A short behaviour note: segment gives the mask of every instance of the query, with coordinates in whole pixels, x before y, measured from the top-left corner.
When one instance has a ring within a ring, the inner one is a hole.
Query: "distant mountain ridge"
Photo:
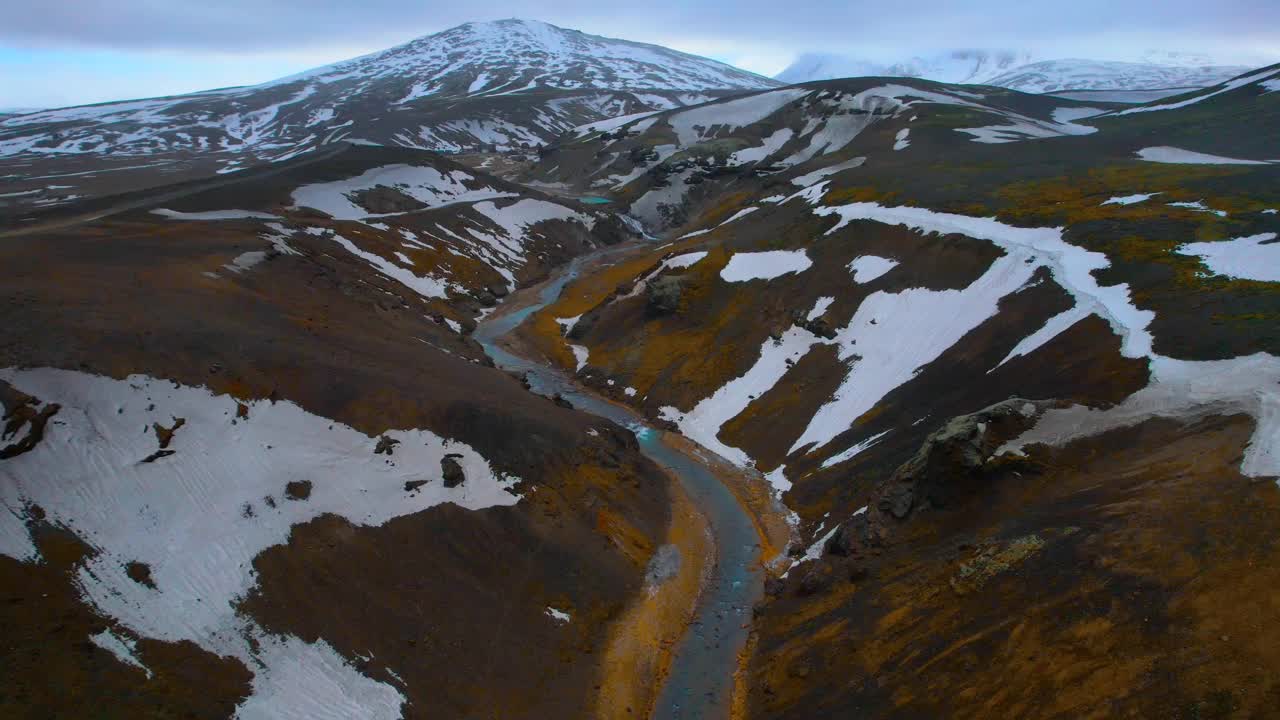
[[[1201,54],[1170,51],[1146,51],[1134,62],[1108,61],[1076,58],[1050,59],[1022,50],[955,50],[926,58],[916,57],[898,63],[880,63],[834,54],[810,53],[802,55],[775,78],[789,84],[844,77],[871,76],[915,77],[949,83],[988,84],[1031,93],[1041,93],[1068,90],[1135,90],[1209,87],[1247,71],[1247,66],[1216,64],[1211,57]]]
[[[1030,52],[1006,50],[975,50],[957,50],[925,58],[915,57],[896,63],[881,63],[828,53],[807,53],[799,56],[793,64],[777,75],[774,79],[791,84],[835,78],[869,76],[916,77],[949,83],[972,84],[984,84],[991,78],[1032,62],[1035,58]]]

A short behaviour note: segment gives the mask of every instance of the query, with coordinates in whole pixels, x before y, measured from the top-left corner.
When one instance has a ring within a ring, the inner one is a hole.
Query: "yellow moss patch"
[[[705,581],[707,560],[712,550],[709,528],[706,521],[685,493],[679,482],[673,480],[668,484],[672,500],[671,519],[664,542],[679,549],[680,566],[676,576],[656,587],[645,588],[610,630],[603,662],[595,716],[604,719],[632,719],[648,717],[668,671],[675,647],[683,636],[693,616]]]
[[[740,209],[753,194],[744,191],[724,195],[718,203],[704,211],[696,224],[702,226],[708,226],[718,224]]]

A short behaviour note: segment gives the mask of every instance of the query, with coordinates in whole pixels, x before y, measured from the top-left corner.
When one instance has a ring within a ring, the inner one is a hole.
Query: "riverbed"
[[[686,449],[687,439],[669,437],[668,433],[650,426],[638,412],[607,400],[577,385],[566,372],[546,364],[521,357],[503,347],[501,341],[534,312],[555,301],[566,286],[599,258],[594,254],[577,258],[548,282],[527,292],[537,293],[517,310],[498,314],[480,323],[474,335],[499,368],[526,375],[533,392],[548,396],[559,394],[579,410],[602,417],[633,431],[643,454],[675,475],[710,525],[715,559],[687,632],[674,650],[668,675],[658,695],[652,717],[658,720],[728,718],[739,657],[749,633],[752,606],[762,597],[761,538],[753,518],[710,465]]]

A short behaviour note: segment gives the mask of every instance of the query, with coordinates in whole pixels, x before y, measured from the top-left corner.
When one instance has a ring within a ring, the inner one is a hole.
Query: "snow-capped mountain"
[[[832,54],[804,54],[776,77],[780,82],[795,83],[843,77],[872,76],[915,77],[949,83],[988,84],[1033,93],[1055,92],[1065,90],[1134,90],[1209,87],[1249,70],[1243,66],[1216,64],[1211,57],[1201,54],[1150,50],[1141,54],[1138,62],[1105,61],[1085,59],[1048,59],[1023,51],[995,50],[961,50],[925,58],[916,57],[902,62],[885,64]]]
[[[1247,67],[1212,65],[1167,65],[1079,59],[1041,61],[1022,66],[992,78],[986,83],[1032,93],[1044,93],[1068,90],[1123,90],[1208,87],[1218,84],[1247,71]]]
[[[25,152],[48,154],[80,153],[145,154],[172,151],[249,151],[276,160],[343,138],[453,152],[492,147],[541,146],[569,128],[614,116],[697,103],[722,94],[775,87],[777,82],[718,62],[651,45],[594,36],[534,21],[505,20],[464,25],[379,52],[257,86],[225,89],[181,96],[51,110],[0,120],[0,156]]]
[[[795,62],[776,76],[777,80],[791,84],[835,78],[869,76],[916,77],[950,83],[984,84],[991,78],[1033,61],[1033,54],[1023,51],[999,50],[958,50],[927,57],[913,57],[897,63],[880,63],[836,54],[808,53],[799,56]]]
[[[591,35],[536,21],[512,19],[493,22],[469,23],[383,51],[284,79],[281,83],[303,79],[327,84],[356,77],[367,87],[383,79],[414,79],[413,84],[394,102],[401,104],[420,97],[492,95],[546,88],[570,89],[698,91],[731,89],[763,89],[777,85],[768,79],[719,62],[658,46]]]

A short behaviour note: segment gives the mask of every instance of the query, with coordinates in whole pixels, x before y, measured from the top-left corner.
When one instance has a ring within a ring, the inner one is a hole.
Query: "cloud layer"
[[[1031,50],[1042,56],[1132,59],[1146,49],[1205,52],[1234,65],[1280,61],[1280,2],[1273,0],[1081,0],[1046,2],[1035,0],[917,0],[909,5],[861,0],[703,0],[653,0],[621,6],[599,0],[545,0],[535,6],[526,1],[492,0],[483,4],[411,0],[105,0],[0,0],[0,78],[16,52],[30,57],[110,52],[133,60],[140,77],[156,74],[146,66],[181,57],[186,63],[214,68],[230,54],[240,64],[262,56],[265,67],[295,70],[383,48],[469,21],[530,17],[602,35],[652,42],[725,60],[765,74],[775,74],[796,55],[810,51],[837,52],[882,62],[954,48],[1002,48]],[[0,87],[0,106],[21,103]],[[258,73],[246,75],[241,83],[267,80]],[[49,71],[75,75],[75,59],[65,69]],[[123,62],[115,77],[128,77],[128,62]],[[95,75],[94,68],[85,67],[86,82]],[[139,94],[151,94],[140,79]],[[213,84],[226,84],[224,71]],[[190,80],[200,87],[198,70]]]
[[[915,0],[908,10],[899,3],[829,0],[780,3],[776,0],[649,0],[632,8],[591,0],[546,0],[536,6],[510,0],[491,0],[483,4],[394,0],[164,0],[2,0],[0,41],[16,44],[102,48],[281,51],[292,48],[314,49],[325,44],[362,45],[440,30],[466,21],[530,16],[558,24],[623,35],[670,36],[682,33],[753,43],[831,48],[864,45],[907,48],[1017,46],[1088,42],[1111,34],[1185,38],[1187,43],[1280,48],[1280,4],[1270,0],[1075,0],[1066,3],[1019,0]]]

